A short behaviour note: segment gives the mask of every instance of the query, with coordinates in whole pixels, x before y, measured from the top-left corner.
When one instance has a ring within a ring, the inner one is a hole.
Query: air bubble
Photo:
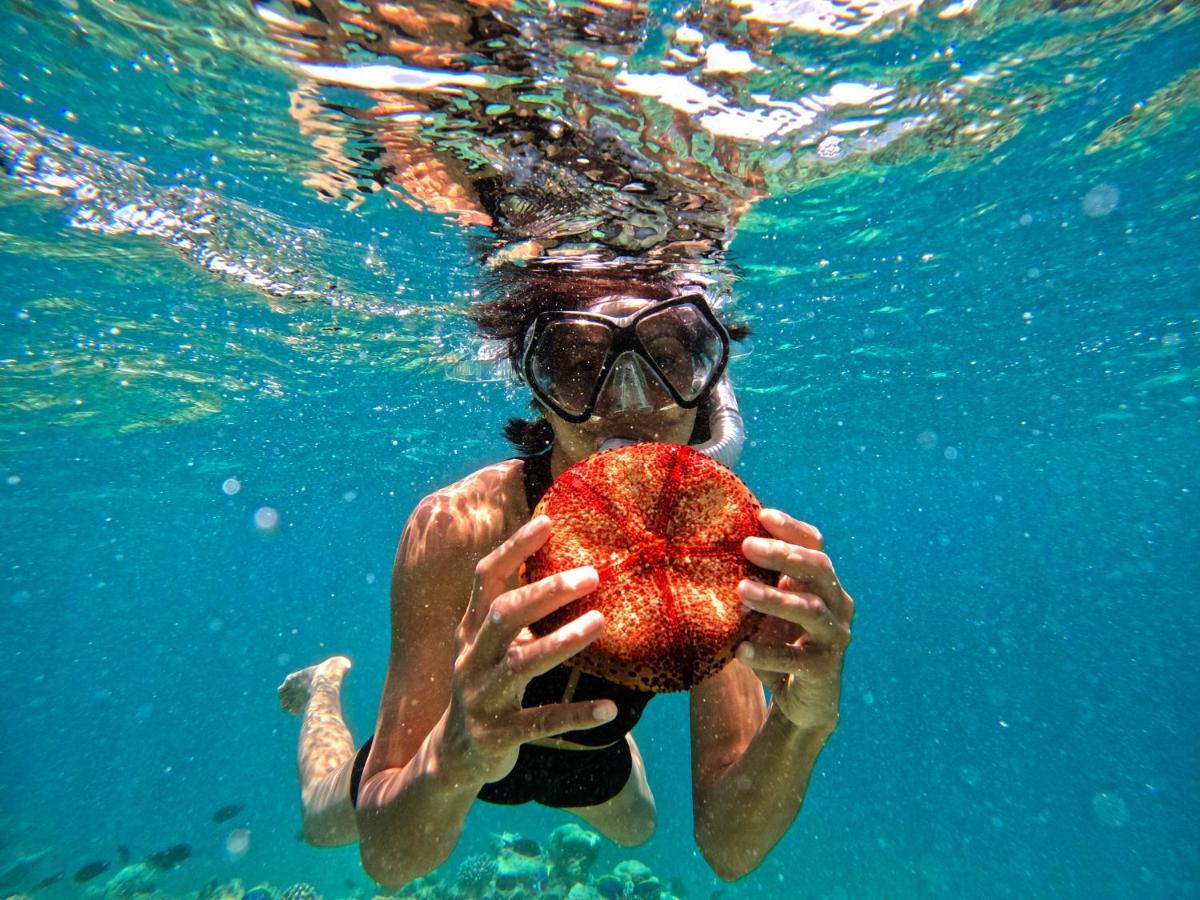
[[[236,477],[230,477],[223,482],[221,488],[224,494],[228,496],[235,496],[241,489],[241,483]]]
[[[1120,194],[1119,189],[1112,185],[1103,183],[1094,186],[1085,194],[1081,201],[1081,208],[1085,215],[1092,218],[1097,218],[1107,216],[1115,210],[1119,203]]]
[[[226,853],[231,862],[237,862],[245,856],[250,848],[251,832],[246,828],[235,828],[228,835],[226,839]]]
[[[271,507],[261,507],[254,514],[254,523],[256,528],[263,532],[272,532],[278,527],[279,517],[277,510]]]

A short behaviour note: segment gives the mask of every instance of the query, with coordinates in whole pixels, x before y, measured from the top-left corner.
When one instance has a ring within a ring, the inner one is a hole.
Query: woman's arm
[[[587,701],[523,709],[520,701],[529,680],[561,663],[599,636],[604,624],[599,613],[587,613],[543,638],[528,636],[526,626],[594,589],[598,579],[594,568],[574,569],[522,587],[513,587],[518,566],[549,538],[550,522],[544,515],[527,523],[496,545],[525,513],[522,491],[512,509],[501,509],[495,500],[512,494],[503,484],[515,473],[519,484],[520,464],[505,463],[476,474],[472,491],[462,486],[424,500],[411,519],[400,544],[393,578],[391,658],[374,741],[365,767],[356,813],[362,862],[369,876],[388,886],[400,886],[440,866],[457,844],[469,807],[483,784],[501,779],[514,768],[521,743],[609,722],[617,713],[612,701]]]
[[[358,795],[357,815],[363,868],[382,885],[399,886],[432,870],[445,859],[456,844],[467,813],[479,787],[462,778],[446,740],[445,716],[449,702],[451,673],[454,661],[454,631],[469,600],[473,565],[472,540],[488,536],[466,534],[446,492],[426,498],[413,513],[398,546],[391,584],[391,654],[373,742]]]
[[[753,564],[780,573],[778,588],[744,580],[737,590],[742,603],[765,616],[752,641],[737,647],[737,659],[714,678],[692,690],[693,787],[696,839],[702,852],[720,877],[731,881],[753,871],[788,828],[800,809],[815,760],[837,723],[844,652],[849,642],[855,604],[841,587],[816,529],[776,510],[762,510],[758,519],[773,538],[747,538],[742,551]],[[773,701],[765,708],[760,682],[769,686]]]
[[[797,728],[773,707],[764,705],[762,687],[752,671],[735,660],[723,671],[691,691],[692,771],[696,844],[718,877],[731,882],[753,871],[792,824],[802,804],[813,765],[833,727]]]

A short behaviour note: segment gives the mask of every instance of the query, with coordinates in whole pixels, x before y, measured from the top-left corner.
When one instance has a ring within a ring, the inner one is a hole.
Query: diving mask
[[[592,311],[549,311],[538,315],[526,333],[520,369],[536,396],[563,419],[577,424],[589,420],[604,394],[605,406],[601,412],[662,409],[672,403],[688,410],[699,405],[721,377],[729,360],[729,336],[700,294],[690,294],[651,304],[625,316],[614,316]]]

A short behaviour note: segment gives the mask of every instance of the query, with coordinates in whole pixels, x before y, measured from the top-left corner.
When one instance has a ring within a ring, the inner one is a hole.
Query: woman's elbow
[[[739,880],[754,871],[762,863],[762,856],[751,852],[737,852],[727,847],[708,847],[697,834],[697,845],[702,855],[714,874],[724,882],[731,883]]]
[[[368,842],[362,842],[360,846],[360,859],[362,867],[366,875],[382,887],[389,890],[397,890],[413,879],[399,869],[394,858],[389,858],[385,855],[371,850]]]
[[[359,807],[357,816],[360,839],[359,844],[360,861],[365,874],[378,884],[390,890],[396,890],[437,868],[435,864],[422,868],[421,862],[399,847],[391,836],[377,830],[371,810]]]

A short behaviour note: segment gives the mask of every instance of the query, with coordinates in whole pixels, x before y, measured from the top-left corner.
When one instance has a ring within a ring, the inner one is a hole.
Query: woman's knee
[[[302,836],[306,843],[318,847],[336,847],[357,841],[357,829],[354,809],[349,792],[349,770],[344,768],[328,775],[316,783],[302,790],[301,794],[303,823]]]

